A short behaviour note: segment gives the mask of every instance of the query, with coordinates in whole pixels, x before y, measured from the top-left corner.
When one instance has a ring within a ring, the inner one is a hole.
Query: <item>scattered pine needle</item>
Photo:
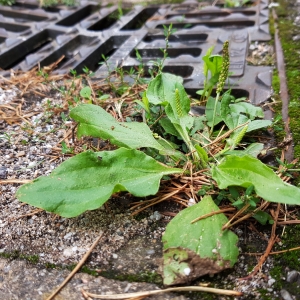
[[[216,289],[215,288],[203,287],[187,286],[189,287],[181,287],[169,288],[162,290],[156,290],[139,292],[122,294],[104,295],[93,294],[86,291],[82,289],[82,292],[89,297],[95,298],[98,299],[127,299],[135,297],[149,296],[162,293],[171,292],[180,292],[184,291],[191,292],[206,292],[223,295],[230,296],[240,296],[244,295],[240,292],[232,290]]]
[[[159,196],[154,198],[149,201],[151,203],[133,212],[132,215],[135,215],[139,213],[147,208],[170,198],[174,195],[178,193],[183,189],[185,188],[187,184],[185,184],[185,185],[180,188],[182,189],[177,189],[172,192],[169,193],[164,196]],[[132,210],[146,202],[140,202],[133,207],[131,207],[131,211]]]

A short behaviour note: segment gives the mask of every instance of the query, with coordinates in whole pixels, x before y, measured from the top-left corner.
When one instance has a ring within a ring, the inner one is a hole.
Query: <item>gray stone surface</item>
[[[59,286],[71,271],[66,270],[48,269],[41,267],[34,267],[24,261],[17,260],[9,261],[4,259],[0,259],[0,299],[5,300],[43,300],[50,296],[53,291]],[[108,279],[100,276],[96,278],[87,274],[81,273],[77,273],[55,298],[57,300],[84,300],[81,291],[83,289],[89,292],[97,294],[122,294],[128,292],[132,292],[152,290],[158,289],[157,285],[145,283],[130,283],[126,281],[120,281]],[[177,295],[169,293],[167,294],[153,296],[151,299],[163,300],[174,299]]]

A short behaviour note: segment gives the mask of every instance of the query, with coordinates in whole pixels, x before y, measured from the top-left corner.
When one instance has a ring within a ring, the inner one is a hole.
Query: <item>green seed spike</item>
[[[235,139],[232,146],[231,145],[231,150],[233,150],[241,141],[246,133],[248,128],[248,124],[244,126]]]
[[[221,93],[225,84],[226,80],[228,77],[230,61],[229,54],[229,41],[225,41],[223,45],[223,57],[222,68],[220,73],[219,80],[217,87],[216,93],[219,94]]]
[[[217,104],[219,100],[219,98],[224,86],[229,73],[229,67],[230,63],[229,54],[229,42],[227,41],[225,41],[223,45],[223,57],[221,71],[219,76],[219,80],[217,85],[216,94],[216,98],[214,107],[212,125],[210,131],[210,135],[212,135],[214,127],[216,114],[217,106]]]
[[[175,92],[175,100],[176,110],[178,117],[183,117],[183,113],[181,105],[179,90],[176,87]]]

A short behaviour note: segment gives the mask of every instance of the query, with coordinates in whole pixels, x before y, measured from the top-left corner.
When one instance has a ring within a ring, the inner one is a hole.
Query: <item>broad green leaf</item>
[[[239,157],[234,155],[225,157],[223,161],[219,165],[212,168],[212,177],[217,183],[219,188],[223,189],[229,186],[241,186],[246,188],[253,185],[257,195],[267,201],[289,204],[300,204],[300,189],[294,186],[284,182],[268,167],[256,158],[247,155],[242,157]]]
[[[98,106],[90,104],[83,104],[73,109],[70,113],[70,116],[79,123],[77,133],[79,137],[84,136],[89,136],[98,137],[111,142],[111,143],[120,147],[133,148],[133,149],[145,147],[151,147],[163,152],[164,148],[157,142],[148,126],[144,123],[134,122],[119,122],[103,109]]]
[[[272,121],[268,120],[255,120],[251,121],[248,125],[248,127],[247,132],[248,132],[260,129],[265,128],[272,125]]]
[[[196,91],[197,96],[198,95],[205,96],[205,98],[208,94],[209,93],[205,92],[205,90],[200,90]]]
[[[263,118],[264,116],[262,109],[249,103],[243,102],[238,103],[234,104],[230,104],[231,102],[231,98],[230,94],[225,93],[222,97],[220,111],[221,117],[229,129],[233,130],[238,126],[247,122],[249,122],[248,125],[247,132],[249,132],[269,126],[273,123],[268,120],[252,120],[256,117]],[[234,135],[238,134],[241,129],[239,129],[234,132]]]
[[[155,105],[161,105],[165,106],[174,96],[176,82],[181,84],[184,80],[180,77],[172,74],[166,73],[162,73],[158,75],[149,83],[146,93],[146,96],[149,102]]]
[[[230,108],[231,98],[230,94],[226,93],[222,96],[222,98],[220,106],[220,111],[221,117],[224,122],[229,129],[233,129],[236,127],[236,123],[231,114],[232,113]],[[238,117],[238,114],[235,114],[236,118]]]
[[[178,163],[180,161],[184,162],[188,159],[187,158],[181,151],[175,150],[180,146],[160,137],[157,140],[157,142],[161,144],[164,148],[164,150],[163,155],[167,155],[171,157],[173,160],[174,161]],[[162,154],[161,152],[160,154]]]
[[[200,135],[197,133],[192,136],[192,140],[196,143],[204,145],[207,144],[209,144],[211,140],[210,141],[209,128],[208,126],[205,126],[203,130]]]
[[[220,106],[220,114],[222,119],[230,130],[234,129],[240,125],[245,124],[245,123],[250,121],[248,117],[245,115],[237,113],[231,111],[231,104],[230,106],[231,100],[231,95],[227,93],[225,93],[222,97],[221,103]],[[236,135],[243,129],[241,128],[238,129],[237,128],[233,134]]]
[[[210,196],[205,196],[201,202],[183,210],[177,214],[167,226],[165,233],[162,238],[164,251],[163,258],[163,276],[165,285],[172,285],[185,283],[204,275],[217,273],[227,268],[232,267],[237,260],[238,252],[237,244],[238,238],[235,234],[228,230],[222,231],[222,227],[227,221],[225,214],[217,214],[191,224],[191,221],[203,215],[220,210]]]
[[[201,116],[193,116],[194,123],[193,124],[190,134],[192,136],[198,131],[204,130],[205,127],[206,117],[207,116],[203,115]]]
[[[160,73],[149,85],[147,91],[147,97],[150,103],[159,104],[165,106],[165,112],[168,118],[169,118],[175,129],[184,141],[187,146],[192,153],[193,156],[197,159],[198,154],[193,150],[195,150],[191,141],[188,131],[194,125],[194,121],[193,117],[189,115],[190,107],[190,100],[182,84],[182,79],[174,75],[166,73]]]
[[[127,191],[138,197],[143,197],[156,194],[159,188],[161,176],[170,174],[183,172],[181,169],[171,168],[164,166],[142,152],[132,149],[120,148],[114,151],[90,152],[85,152],[71,158],[64,162],[48,176],[39,177],[32,182],[24,185],[17,191],[17,197],[21,201],[65,217],[74,217],[88,210],[93,210],[98,208],[104,204],[110,197],[113,194],[120,191]]]
[[[232,155],[241,156],[250,155],[254,157],[257,157],[263,149],[264,147],[265,146],[261,143],[252,143],[244,150],[236,150],[228,151],[223,154],[228,155]]]
[[[227,143],[232,150],[237,146],[243,137],[246,132],[250,132],[259,129],[264,128],[271,125],[271,121],[267,120],[252,120],[253,118],[258,117],[264,117],[263,112],[260,107],[257,107],[249,103],[243,102],[238,103],[234,104],[230,104],[231,102],[231,98],[230,94],[226,93],[222,96],[220,111],[221,117],[229,129],[234,130],[230,136],[231,137],[227,139]],[[236,128],[244,123],[246,125]]]
[[[166,117],[164,117],[159,120],[159,123],[163,128],[166,133],[176,136],[178,136],[178,133],[170,119]]]
[[[208,126],[212,127],[213,117],[213,115],[214,107],[216,99],[212,97],[209,97],[209,98],[207,101],[205,113],[208,123],[207,122]],[[221,122],[222,120],[220,113],[220,111],[221,105],[219,101],[217,104],[216,114],[214,124],[215,125]]]
[[[233,112],[238,114],[243,113],[249,116],[250,119],[253,120],[256,118],[264,118],[264,114],[262,108],[246,102],[238,102],[240,103],[231,104],[230,106],[230,110]]]
[[[222,67],[222,65],[223,57],[219,55],[206,55],[202,58],[206,65],[206,66],[211,73],[212,77],[213,76],[220,72]]]
[[[196,144],[194,145],[196,150],[197,151],[200,158],[201,164],[203,168],[206,168],[207,166],[208,159],[208,155],[207,153],[200,145]]]
[[[207,63],[206,65],[205,59],[203,59],[204,63],[203,68],[203,73],[206,78],[208,77],[208,73],[209,69]],[[214,46],[211,46],[206,52],[204,58],[205,56],[205,58],[210,56],[212,53],[214,49]]]
[[[135,102],[141,106],[149,115],[150,113],[150,109],[148,100],[146,96],[146,92],[144,92],[142,97],[142,101],[140,100],[134,100],[134,102]]]

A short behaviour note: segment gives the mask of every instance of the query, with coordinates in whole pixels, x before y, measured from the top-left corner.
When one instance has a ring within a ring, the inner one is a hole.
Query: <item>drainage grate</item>
[[[230,43],[231,62],[230,69],[231,74],[229,85],[236,96],[248,96],[253,103],[259,104],[266,101],[270,98],[271,88],[271,68],[260,66],[255,67],[247,65],[246,58],[250,41],[265,41],[270,40],[270,36],[268,24],[268,5],[267,0],[254,1],[248,8],[225,8],[221,6],[207,6],[196,1],[187,1],[181,4],[148,6],[149,7],[135,6],[119,18],[118,6],[105,7],[93,2],[82,2],[79,6],[74,8],[60,7],[41,9],[35,1],[18,2],[12,7],[0,7],[0,67],[5,76],[11,68],[26,71],[38,65],[42,67],[57,61],[60,57],[64,56],[57,69],[56,73],[65,73],[74,68],[79,74],[85,66],[95,73],[95,78],[107,78],[107,66],[100,64],[103,55],[109,57],[108,64],[111,68],[121,65],[124,69],[137,68],[140,63],[136,58],[136,49],[138,50],[147,69],[151,67],[151,61],[163,56],[160,49],[165,47],[163,27],[172,23],[177,30],[170,38],[169,43],[168,58],[165,64],[164,71],[179,75],[184,78],[184,84],[189,93],[193,94],[203,86],[204,79],[202,57],[211,46],[215,46],[214,53],[221,53],[223,42],[228,39]]]

